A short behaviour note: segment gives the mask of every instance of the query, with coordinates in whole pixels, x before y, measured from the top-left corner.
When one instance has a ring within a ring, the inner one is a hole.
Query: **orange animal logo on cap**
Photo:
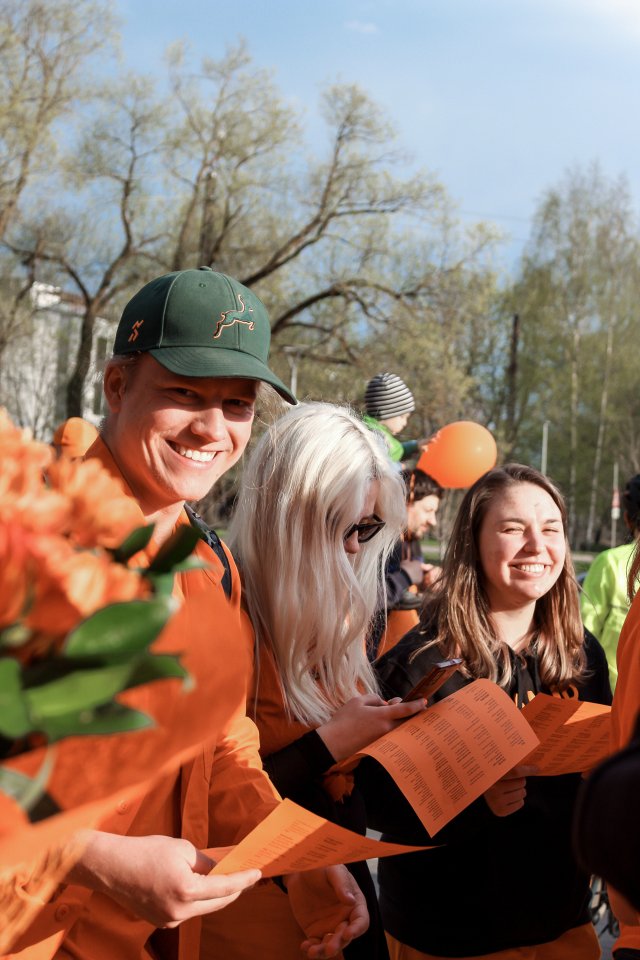
[[[128,339],[128,342],[135,342],[139,335],[139,329],[144,322],[144,320],[140,320],[134,322],[132,326],[132,331]]]
[[[253,313],[252,308],[247,308],[242,298],[241,294],[236,295],[242,306],[242,310],[229,310],[221,313],[220,319],[217,323],[213,339],[219,338],[223,329],[231,327],[237,323],[241,323],[248,326],[249,330],[253,331],[255,327],[255,322],[251,319],[241,315],[245,313]]]

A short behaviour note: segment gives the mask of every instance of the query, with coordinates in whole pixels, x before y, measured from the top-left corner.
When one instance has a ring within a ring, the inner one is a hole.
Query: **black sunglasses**
[[[373,513],[369,518],[351,525],[344,534],[343,539],[348,540],[355,534],[357,534],[357,539],[359,544],[365,543],[371,540],[385,525],[386,522]]]

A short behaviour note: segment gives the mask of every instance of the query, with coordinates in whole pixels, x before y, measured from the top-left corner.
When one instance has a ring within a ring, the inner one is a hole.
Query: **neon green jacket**
[[[598,638],[605,651],[609,667],[610,681],[613,691],[617,678],[616,653],[620,632],[629,608],[627,596],[627,578],[631,560],[636,548],[636,541],[601,552],[591,565],[584,581],[580,600],[583,625]]]
[[[376,419],[368,415],[364,415],[362,419],[369,428],[377,431],[383,434],[389,450],[389,455],[392,460],[396,462],[400,462],[418,451],[418,441],[414,440],[407,441],[403,443],[398,440],[394,436],[385,425]]]

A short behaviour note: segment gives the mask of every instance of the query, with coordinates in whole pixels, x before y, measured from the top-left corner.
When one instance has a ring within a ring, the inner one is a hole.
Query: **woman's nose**
[[[544,548],[544,540],[541,531],[537,528],[531,528],[528,532],[525,547],[529,552],[534,553],[541,552]]]
[[[343,542],[345,551],[348,554],[354,555],[358,553],[360,549],[360,544],[358,540],[358,535],[356,531],[348,538],[345,538]]]

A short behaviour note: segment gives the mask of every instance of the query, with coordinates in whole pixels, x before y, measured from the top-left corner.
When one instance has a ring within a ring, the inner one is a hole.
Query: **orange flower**
[[[53,459],[53,452],[49,445],[32,440],[28,431],[19,429],[12,425],[4,409],[0,408],[0,461],[2,468],[0,475],[0,497],[7,491],[16,496],[28,493],[42,487],[42,472]]]
[[[53,453],[47,445],[33,441],[27,432],[14,427],[8,419],[5,411],[0,408],[0,521],[20,521],[26,529],[40,531],[58,531],[67,522],[71,507],[67,500],[58,494],[47,491],[44,481],[43,472],[51,462]]]
[[[0,407],[0,445],[6,441],[20,440],[25,437],[26,431],[16,427],[13,423],[4,407]]]
[[[82,620],[110,603],[127,601],[148,595],[149,586],[139,575],[112,561],[108,554],[74,550],[64,538],[41,537],[33,553],[38,559],[38,569],[35,587],[35,601],[25,621],[35,631],[58,636],[65,635]]]
[[[125,493],[121,484],[109,474],[97,460],[75,462],[61,459],[51,465],[47,474],[53,493],[64,496],[70,505],[69,531],[74,542],[83,547],[116,547],[137,527],[144,525],[144,518],[139,507],[132,498]]]
[[[16,622],[23,611],[27,600],[29,583],[32,567],[29,551],[28,535],[18,523],[10,522],[0,522],[0,628],[6,627]]]

